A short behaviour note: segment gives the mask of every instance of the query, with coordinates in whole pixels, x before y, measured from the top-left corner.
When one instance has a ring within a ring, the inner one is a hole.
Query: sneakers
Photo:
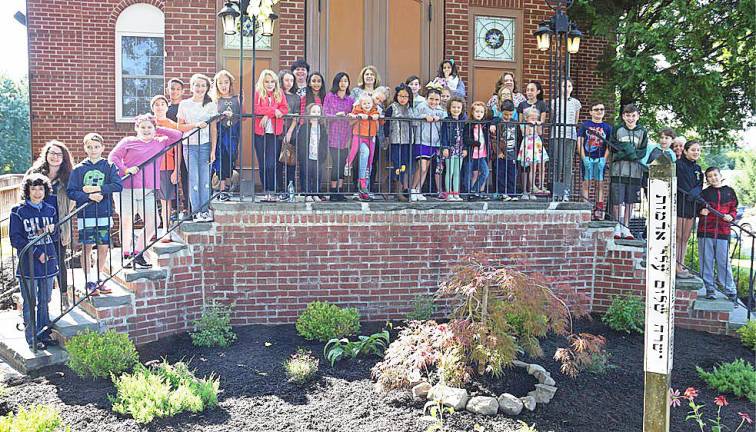
[[[231,197],[230,194],[224,191],[225,192],[220,192],[217,198],[218,200],[223,202],[228,201],[229,201]]]
[[[146,262],[142,253],[140,253],[133,258],[132,263],[132,267],[135,269],[148,269],[152,267],[152,264]]]
[[[360,192],[358,196],[361,201],[365,201],[368,202],[373,201],[373,200],[368,193]]]
[[[613,238],[616,240],[622,239],[623,238],[623,234],[622,227],[618,224],[616,224],[614,229]]]
[[[521,199],[524,201],[530,200],[530,194],[528,193],[524,193],[521,195]]]
[[[45,350],[47,347],[47,345],[41,341],[38,341],[36,344],[36,349],[39,350]],[[28,344],[29,348],[32,351],[34,351],[34,345],[30,344],[29,345]]]
[[[622,229],[622,235],[624,239],[629,240],[635,240],[635,238],[631,232],[628,227],[623,226]]]
[[[438,196],[439,199],[442,200],[447,200],[450,196],[450,194],[446,192],[440,192]]]
[[[320,196],[316,195],[312,196],[313,202],[321,202],[322,200]]]
[[[705,296],[705,299],[711,300],[715,300],[716,298],[715,292],[707,292]]]
[[[95,297],[100,295],[100,293],[97,287],[97,283],[93,281],[88,281],[90,282],[86,282],[85,287],[86,292],[88,293],[90,297]]]
[[[419,201],[419,193],[417,189],[410,189],[409,192],[409,201],[414,202]]]
[[[204,211],[206,212],[198,212],[198,213],[194,215],[193,220],[195,222],[212,222],[213,218],[210,212],[208,211]]]

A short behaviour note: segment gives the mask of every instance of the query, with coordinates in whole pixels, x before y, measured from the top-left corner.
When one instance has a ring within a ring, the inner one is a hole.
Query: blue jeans
[[[33,335],[50,323],[49,312],[48,308],[52,293],[54,277],[38,278],[39,279],[23,278],[18,277],[23,301],[23,317],[25,328],[25,338],[28,344],[32,345]],[[33,299],[36,307],[35,326],[31,327],[31,303]],[[49,339],[49,332],[40,336],[39,340],[45,340]]]
[[[278,176],[284,172],[283,165],[278,162],[279,155],[281,150],[281,139],[273,134],[266,134],[264,135],[255,135],[254,140],[255,150],[259,168],[260,177],[263,187],[264,193],[273,193],[277,191],[277,184]],[[293,182],[293,177],[286,179]]]
[[[500,159],[496,158],[494,162],[495,166],[496,182],[497,193],[511,196],[516,194],[517,182],[517,168],[515,160],[509,159]]]
[[[699,261],[702,277],[707,294],[715,292],[716,286],[714,279],[714,265],[716,261],[717,273],[717,280],[722,287],[724,287],[726,294],[735,294],[736,290],[729,259],[729,243],[727,238],[719,238],[699,237]]]
[[[210,159],[211,143],[205,143],[197,145],[183,145],[183,155],[187,163],[190,202],[193,212],[203,212],[208,211],[210,198]]]
[[[477,193],[481,192],[481,189],[485,187],[489,174],[489,169],[487,161],[487,158],[481,158],[477,159],[472,159],[471,161],[470,174],[475,171],[479,172],[478,176],[475,182],[471,187],[470,193]]]

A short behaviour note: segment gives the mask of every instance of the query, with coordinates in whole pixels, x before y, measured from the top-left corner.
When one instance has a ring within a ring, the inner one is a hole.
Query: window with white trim
[[[127,122],[139,115],[150,111],[149,101],[153,96],[164,93],[164,16],[161,10],[153,5],[139,3],[130,6],[123,10],[116,21],[115,43],[116,47],[116,121]]]

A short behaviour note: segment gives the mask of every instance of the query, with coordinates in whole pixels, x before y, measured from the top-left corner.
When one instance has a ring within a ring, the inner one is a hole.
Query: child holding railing
[[[118,167],[120,176],[131,175],[124,181],[122,193],[113,195],[120,215],[122,251],[126,259],[133,258],[133,261],[125,264],[137,268],[150,268],[151,264],[147,263],[143,256],[145,245],[155,233],[156,219],[155,189],[158,185],[156,178],[162,158],[158,157],[150,163],[144,164],[158,154],[166,147],[182,139],[182,132],[170,128],[156,127],[155,117],[150,114],[139,115],[135,120],[136,136],[124,137],[110,153],[108,159]],[[144,221],[144,228],[137,236],[133,229],[133,219],[139,214]],[[190,182],[190,186],[198,186]],[[200,206],[192,207],[197,210]],[[133,243],[136,236],[136,245]]]
[[[447,117],[447,112],[440,105],[440,89],[431,86],[427,90],[426,101],[419,106],[415,112],[415,117],[422,120],[416,123],[416,129],[415,134],[417,142],[414,148],[414,154],[415,158],[418,162],[418,166],[415,172],[410,197],[410,201],[422,201],[427,200],[422,193],[422,189],[425,182],[432,158],[437,156],[440,149],[441,135],[441,126],[440,121]]]
[[[702,191],[701,197],[707,205],[699,211],[699,221],[697,230],[699,258],[701,273],[706,291],[706,299],[715,299],[714,263],[716,263],[717,271],[717,281],[725,290],[728,299],[736,301],[737,291],[733,278],[729,255],[729,244],[731,225],[737,215],[738,199],[734,190],[728,186],[724,185],[720,170],[716,167],[709,167],[704,173],[709,186]]]
[[[87,158],[74,167],[69,180],[67,192],[70,198],[76,201],[77,206],[82,206],[89,203],[78,215],[77,219],[78,227],[78,238],[83,247],[82,263],[85,274],[85,290],[92,296],[97,296],[101,293],[108,294],[112,291],[104,285],[100,286],[100,281],[107,278],[103,273],[110,246],[110,229],[112,225],[112,195],[122,191],[123,187],[117,166],[102,158],[104,147],[104,139],[98,133],[89,133],[84,138],[84,148]],[[96,266],[93,270],[91,266],[93,245],[97,247]]]
[[[22,181],[21,196],[22,202],[11,210],[9,232],[11,244],[17,251],[19,261],[16,273],[20,286],[23,302],[23,317],[25,328],[25,338],[30,349],[45,349],[47,345],[55,344],[48,332],[40,336],[38,341],[34,344],[34,335],[40,331],[50,322],[48,308],[54,280],[59,271],[56,247],[58,234],[55,230],[55,226],[58,221],[56,208],[44,201],[50,196],[52,189],[48,178],[41,174],[34,173],[26,176]],[[30,247],[30,253],[22,253],[23,249],[36,237],[47,232],[52,233]],[[35,325],[31,326],[32,316],[31,304],[36,304]]]
[[[369,170],[372,165],[375,152],[375,143],[374,139],[377,135],[378,131],[378,126],[379,112],[373,101],[372,96],[362,92],[354,106],[352,112],[347,116],[351,119],[353,130],[353,137],[352,144],[349,155],[346,162],[345,171],[346,175],[351,174],[351,166],[359,150],[360,155],[358,175],[359,191],[359,196],[361,200],[370,200],[367,185],[367,180],[369,177]]]

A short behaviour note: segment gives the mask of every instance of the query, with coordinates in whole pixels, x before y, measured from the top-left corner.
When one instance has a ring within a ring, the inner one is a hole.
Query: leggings
[[[460,155],[453,155],[447,159],[446,164],[445,186],[447,192],[459,193],[460,189],[460,172],[462,163],[462,159]]]
[[[335,182],[344,178],[344,170],[346,159],[348,153],[346,148],[342,149],[336,148],[329,148],[332,163],[331,172],[331,181]]]
[[[352,144],[349,155],[347,159],[347,164],[352,165],[359,149],[360,153],[359,178],[363,179],[367,178],[367,173],[368,167],[371,167],[373,162],[375,142],[371,137],[364,137],[355,135],[353,138]]]

